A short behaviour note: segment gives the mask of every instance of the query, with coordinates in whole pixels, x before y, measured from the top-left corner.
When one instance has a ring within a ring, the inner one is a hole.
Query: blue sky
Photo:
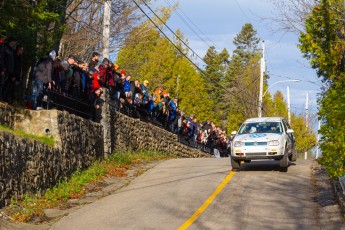
[[[303,81],[297,83],[279,83],[271,87],[269,91],[273,93],[278,90],[282,91],[286,99],[287,97],[286,92],[287,84],[289,84],[290,88],[291,107],[292,111],[298,114],[304,114],[305,110],[306,93],[309,92],[309,111],[312,114],[317,112],[317,93],[319,93],[321,84],[314,70],[310,68],[309,63],[305,60],[297,47],[298,39],[297,35],[290,33],[273,31],[268,21],[264,21],[260,18],[266,18],[274,14],[274,6],[266,0],[214,0],[210,1],[190,0],[180,0],[179,8],[173,14],[168,24],[173,30],[180,29],[188,40],[190,46],[199,56],[203,57],[208,49],[209,45],[215,45],[218,51],[220,51],[225,48],[231,53],[234,47],[232,42],[234,38],[241,30],[242,26],[246,23],[251,23],[256,30],[259,38],[265,41],[266,47],[266,52],[267,70],[270,74],[269,85],[281,80],[290,79],[299,79]],[[155,6],[160,5],[169,6],[178,0],[157,0]],[[182,18],[188,22],[189,26],[184,22]],[[199,36],[194,33],[193,30],[198,32]]]

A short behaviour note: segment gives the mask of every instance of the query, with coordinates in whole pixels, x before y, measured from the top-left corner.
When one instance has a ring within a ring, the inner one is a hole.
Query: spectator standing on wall
[[[55,50],[52,50],[44,59],[39,62],[35,68],[33,75],[34,79],[33,80],[33,93],[32,97],[33,101],[32,106],[33,104],[33,109],[42,109],[41,104],[43,98],[44,92],[44,85],[46,85],[48,89],[52,89],[52,81],[53,61],[55,60],[56,54]]]
[[[108,68],[110,64],[110,62],[108,58],[104,58],[101,65],[99,67],[99,78],[100,78],[99,82],[102,87],[107,87],[108,85]]]
[[[162,92],[163,92],[163,88],[159,87],[161,88],[156,89],[153,94],[153,99],[155,107],[161,100]]]
[[[193,117],[193,120],[191,122],[191,135],[193,139],[193,141],[196,141],[197,140],[198,132],[198,122],[196,117]]]
[[[130,78],[131,80],[131,75],[128,74],[125,79],[124,86],[124,90],[127,98],[130,93],[132,96],[131,89],[131,85]]]
[[[24,69],[23,62],[24,50],[23,46],[19,45],[17,45],[16,50],[14,61],[14,73],[10,83],[9,94],[9,100],[10,104],[13,100],[18,100],[22,98],[23,98],[24,89],[22,80],[23,78],[23,67]]]
[[[64,63],[63,64],[63,65],[65,69],[65,76],[66,80],[65,80],[63,92],[66,94],[71,94],[72,87],[73,81],[73,68],[76,63],[77,59],[73,54],[71,54],[67,57],[66,61],[68,65],[67,70]]]
[[[168,121],[169,127],[172,132],[176,132],[176,128],[177,129],[175,122],[174,124],[177,115],[178,99],[176,98],[175,97],[172,101],[171,99],[168,105],[169,112],[168,117]]]
[[[93,52],[92,55],[91,61],[89,62],[88,67],[91,68],[96,68],[94,69],[98,70],[98,66],[100,54],[97,52]]]
[[[183,122],[185,119],[185,112],[186,111],[182,110],[178,113],[178,120],[177,122],[178,130],[177,132],[182,135],[183,133],[184,124]]]
[[[16,40],[14,37],[9,37],[5,42],[3,50],[3,76],[1,79],[1,96],[4,100],[8,102],[9,86],[11,84],[14,77],[15,61]]]
[[[149,94],[148,89],[149,81],[147,80],[143,80],[145,81],[141,84],[141,88],[143,95],[142,103],[145,108],[148,109],[147,106],[148,106],[149,98]]]
[[[98,122],[98,123],[101,121],[102,117],[102,107],[104,103],[103,99],[100,98],[100,97],[102,93],[102,89],[100,88],[96,88],[93,93],[90,94],[89,99],[90,103],[93,107],[93,121]]]
[[[64,68],[60,59],[56,59],[55,61],[54,59],[53,70],[53,76],[52,74],[53,85],[52,87],[55,91],[60,92],[61,92],[63,86],[62,85],[65,80],[65,72]]]

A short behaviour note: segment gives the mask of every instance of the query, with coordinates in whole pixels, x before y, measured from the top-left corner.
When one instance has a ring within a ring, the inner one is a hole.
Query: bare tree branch
[[[265,0],[268,2],[273,3],[275,12],[273,13],[271,17],[262,17],[261,19],[270,23],[270,25],[273,31],[281,31],[297,33],[303,32],[305,31],[304,24],[306,18],[310,13],[314,6],[318,5],[320,1],[318,0],[278,0],[280,1],[274,0]]]

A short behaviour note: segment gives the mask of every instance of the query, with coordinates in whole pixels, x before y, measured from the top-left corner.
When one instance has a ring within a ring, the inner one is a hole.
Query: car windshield
[[[281,122],[255,122],[251,123],[245,123],[241,126],[239,131],[238,134],[258,133],[282,133],[283,131],[282,127]]]

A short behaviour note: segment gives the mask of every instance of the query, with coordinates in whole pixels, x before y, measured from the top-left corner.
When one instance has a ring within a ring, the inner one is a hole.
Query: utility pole
[[[110,31],[110,16],[111,4],[111,0],[104,0],[104,6],[103,25],[103,48],[102,57],[105,58],[109,58],[109,49]]]
[[[290,106],[290,93],[289,86],[287,86],[287,105],[288,109],[287,107],[288,111],[288,123],[291,124],[291,113],[290,109],[291,111]]]
[[[179,85],[180,79],[180,75],[177,75],[177,80],[176,84],[177,82],[176,89],[176,96],[178,99]]]
[[[320,136],[319,131],[320,133],[321,120],[319,120],[318,125],[318,130],[317,141],[316,154],[315,158],[318,159],[319,155],[319,144]]]
[[[309,92],[307,92],[306,97],[306,103],[305,107],[306,111],[306,128],[308,128],[309,122]]]
[[[265,58],[265,44],[263,40],[262,47],[262,56],[260,62],[260,83],[259,100],[258,113],[258,117],[260,117],[262,116],[262,112],[263,96],[263,84],[265,71],[266,67]]]

